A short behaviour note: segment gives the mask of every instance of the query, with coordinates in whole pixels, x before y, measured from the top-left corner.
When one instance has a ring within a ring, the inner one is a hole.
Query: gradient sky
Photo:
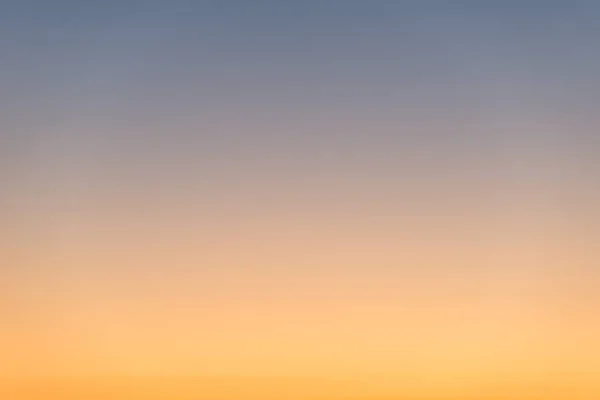
[[[2,185],[0,247],[7,260],[0,270],[0,350],[10,361],[0,366],[4,375],[197,375],[372,377],[380,383],[401,375],[418,376],[423,385],[476,384],[494,379],[585,380],[600,372],[600,237],[599,192],[600,7],[591,1],[417,1],[351,0],[95,1],[4,1],[0,6],[0,161]]]

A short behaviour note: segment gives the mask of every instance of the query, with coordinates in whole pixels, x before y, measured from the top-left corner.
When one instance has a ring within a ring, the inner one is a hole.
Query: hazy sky
[[[600,369],[600,262],[599,179],[600,9],[593,1],[394,1],[390,0],[50,1],[4,1],[0,6],[0,158],[2,193],[0,235],[8,262],[0,269],[0,328],[8,333],[0,342],[12,363],[0,367],[6,374],[188,374],[386,376],[402,373],[421,374],[436,382],[502,372],[515,375],[571,371],[578,379]]]

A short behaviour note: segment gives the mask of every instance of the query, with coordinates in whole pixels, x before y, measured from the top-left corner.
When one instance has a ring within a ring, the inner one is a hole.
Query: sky
[[[1,377],[197,376],[318,378],[364,380],[386,392],[417,390],[523,383],[573,385],[589,395],[600,368],[600,256],[599,181],[600,122],[595,106],[600,102],[600,7],[592,1],[437,1],[333,0],[113,1],[91,2],[23,0],[0,4],[0,185],[0,253],[7,260],[0,269],[0,350],[9,361],[0,365]]]

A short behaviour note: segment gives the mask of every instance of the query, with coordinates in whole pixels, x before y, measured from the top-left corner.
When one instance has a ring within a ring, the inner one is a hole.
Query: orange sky
[[[252,2],[126,2],[107,0],[100,2],[38,2],[2,7],[0,20],[0,94],[0,387],[7,400],[88,400],[96,398],[245,398],[311,398],[411,396],[499,396],[508,400],[559,398],[577,400],[600,395],[600,219],[598,115],[600,58],[596,53],[600,14],[598,7],[513,5],[510,1],[492,6],[412,6],[405,2],[352,0]]]

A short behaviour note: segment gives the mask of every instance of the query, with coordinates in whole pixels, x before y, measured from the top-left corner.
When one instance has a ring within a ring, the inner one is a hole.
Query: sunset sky
[[[344,381],[346,390],[361,382],[383,395],[423,391],[442,396],[485,386],[491,395],[505,385],[532,385],[541,390],[569,386],[568,400],[600,397],[600,5],[592,1],[512,1],[277,0],[135,1],[7,0],[0,5],[0,256],[0,311],[0,380],[169,377],[219,377],[237,386],[240,379],[292,379],[309,389],[314,379]]]

